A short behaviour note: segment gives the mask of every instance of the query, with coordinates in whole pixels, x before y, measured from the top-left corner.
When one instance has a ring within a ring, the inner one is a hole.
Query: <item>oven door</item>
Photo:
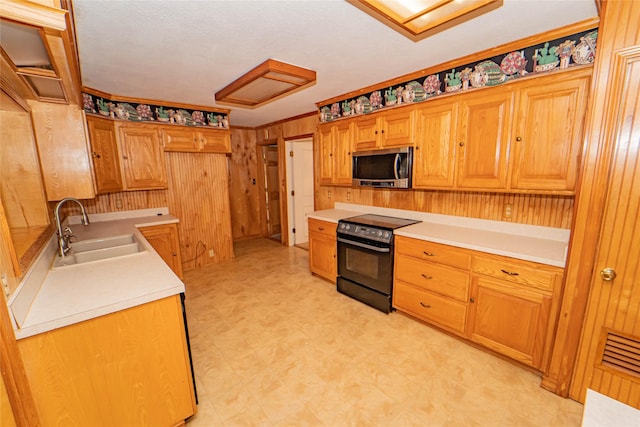
[[[393,275],[393,247],[386,244],[378,244],[365,240],[338,234],[337,242],[338,275],[353,282],[369,288],[386,295],[391,295]]]

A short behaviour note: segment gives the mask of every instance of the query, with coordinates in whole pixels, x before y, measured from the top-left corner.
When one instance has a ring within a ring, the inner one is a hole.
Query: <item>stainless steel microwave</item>
[[[411,188],[412,182],[412,163],[413,147],[399,147],[386,149],[354,152],[352,156],[352,181],[354,187],[398,188],[402,189]]]

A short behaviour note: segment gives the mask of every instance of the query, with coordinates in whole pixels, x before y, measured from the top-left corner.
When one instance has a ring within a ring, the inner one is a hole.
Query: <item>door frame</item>
[[[295,203],[294,196],[291,195],[294,188],[293,177],[294,179],[293,172],[294,157],[288,154],[287,155],[286,170],[286,176],[287,212],[288,226],[287,230],[288,236],[288,247],[297,244],[293,230],[296,226],[295,219]],[[300,143],[309,144],[309,145],[313,153],[313,137],[307,137],[305,138],[293,139],[285,141],[287,154],[293,151],[294,144],[302,144]],[[313,167],[308,171],[312,176],[312,182],[313,180]]]

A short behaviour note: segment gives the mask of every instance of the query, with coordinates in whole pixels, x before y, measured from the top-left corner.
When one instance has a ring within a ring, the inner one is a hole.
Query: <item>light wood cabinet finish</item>
[[[562,79],[550,76],[528,81],[520,86],[516,122],[514,127],[512,143],[513,147],[511,189],[528,190],[574,191],[580,163],[584,120],[591,70],[584,69]]]
[[[458,144],[458,166],[456,186],[461,189],[506,189],[507,180],[510,131],[512,123],[513,93],[510,89],[500,87],[492,90],[464,95],[460,102],[460,119],[457,132]]]
[[[399,109],[390,111],[377,113],[373,115],[361,117],[355,119],[354,137],[354,151],[359,151],[398,146],[413,146],[414,126],[413,115],[411,109]]]
[[[109,119],[93,116],[87,116],[87,120],[92,150],[96,182],[99,194],[120,191],[163,189],[167,188],[167,179],[165,161],[157,125],[121,123]]]
[[[230,132],[226,130],[204,129],[200,128],[196,129],[179,127],[161,126],[160,130],[162,137],[164,151],[190,152],[231,153],[230,136]]]
[[[425,106],[416,110],[416,132],[413,171],[413,188],[453,188],[455,183],[455,168],[457,145],[458,102],[453,102],[450,98],[427,102]]]
[[[180,298],[176,295],[170,297],[20,340],[18,344],[42,425],[140,425],[175,426],[196,412],[195,399]]]
[[[96,186],[99,194],[110,192],[119,191],[123,189],[123,184],[120,159],[114,124],[112,120],[101,119],[87,116],[87,121],[91,144]]]
[[[411,315],[445,329],[543,372],[550,353],[563,269],[531,262],[404,237],[396,236],[395,280],[393,294],[394,307]]]
[[[352,145],[353,126],[348,122],[338,123],[340,124],[324,125],[319,128],[319,142],[321,155],[320,166],[320,182],[323,184],[340,185],[346,185],[350,186],[352,183],[352,159],[351,155]]]
[[[85,112],[76,105],[66,105],[32,101],[30,105],[43,179],[48,201],[56,201],[68,197],[74,197],[80,199],[91,199],[95,197],[95,192],[92,169],[89,153],[89,147],[85,123]]]
[[[337,275],[337,249],[336,234],[337,224],[310,218],[308,219],[309,239],[309,255],[310,271],[334,283]]]
[[[167,180],[164,157],[158,132],[154,126],[118,124],[117,128],[119,132],[121,153],[126,189],[133,190],[167,188]]]
[[[141,227],[139,230],[149,242],[164,261],[182,281],[183,278],[182,260],[180,250],[180,244],[178,232],[178,228],[176,223],[172,223],[146,227]]]
[[[470,306],[470,311],[468,331],[469,338],[473,341],[525,364],[543,370],[543,356],[548,335],[552,332],[549,326],[551,303],[551,295],[533,291],[524,287],[515,285],[505,281],[500,281],[480,276],[474,276],[473,280],[472,293],[473,302]]]

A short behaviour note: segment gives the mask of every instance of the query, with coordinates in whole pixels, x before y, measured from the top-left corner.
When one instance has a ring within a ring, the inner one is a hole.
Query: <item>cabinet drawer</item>
[[[487,276],[544,290],[553,291],[556,282],[562,275],[562,270],[551,267],[529,262],[514,260],[510,258],[498,257],[494,257],[486,255],[474,255],[473,260],[473,272]]]
[[[336,236],[337,223],[335,223],[309,218],[308,223],[309,232],[320,233],[335,238]]]
[[[421,319],[453,331],[460,334],[464,334],[466,321],[467,309],[467,304],[452,300],[427,291],[421,290],[405,284],[401,282],[397,282],[394,286],[393,297],[393,306],[399,310],[415,316]]]
[[[401,254],[396,259],[396,268],[395,273],[397,279],[417,286],[423,289],[441,294],[461,301],[466,302],[468,298],[470,276],[468,272],[463,271],[431,262],[420,260]]]
[[[464,251],[446,245],[400,236],[396,236],[396,249],[399,253],[409,255],[417,258],[439,263],[463,269],[469,270],[471,266],[471,255]]]

